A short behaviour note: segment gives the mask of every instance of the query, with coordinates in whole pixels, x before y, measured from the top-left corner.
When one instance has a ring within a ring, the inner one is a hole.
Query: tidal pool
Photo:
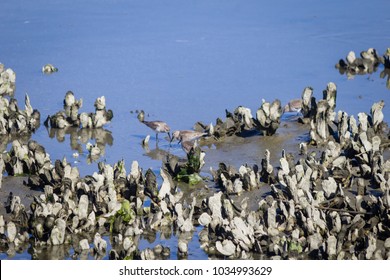
[[[339,73],[334,65],[352,49],[357,53],[373,46],[381,56],[389,46],[390,2],[377,0],[371,1],[369,6],[364,1],[269,1],[265,4],[260,1],[217,0],[211,1],[94,1],[90,0],[77,2],[40,0],[34,1],[17,0],[3,3],[0,12],[0,27],[3,39],[0,45],[0,61],[16,72],[16,98],[21,101],[25,93],[29,94],[32,106],[40,111],[42,124],[46,116],[62,110],[64,94],[69,90],[84,101],[81,112],[92,112],[95,99],[105,95],[107,108],[113,110],[114,116],[110,124],[97,131],[84,131],[82,135],[72,130],[64,131],[48,130],[42,125],[31,137],[46,148],[52,160],[66,158],[85,175],[95,173],[99,161],[113,164],[124,158],[128,171],[133,160],[137,160],[142,169],[160,170],[162,158],[168,153],[185,156],[178,143],[170,147],[168,141],[162,140],[155,149],[154,132],[138,121],[136,111],[145,110],[148,120],[165,120],[172,129],[191,129],[196,122],[214,123],[217,117],[225,118],[225,109],[232,111],[241,104],[255,112],[263,100],[272,101],[277,98],[285,105],[290,99],[299,98],[305,86],[313,86],[315,97],[320,98],[328,82],[334,82],[338,88],[337,109],[355,115],[359,112],[369,112],[372,104],[380,100],[385,100],[385,121],[390,119],[390,92],[386,85],[386,78],[380,78],[383,65],[375,73],[350,77]],[[204,176],[209,176],[209,167],[216,168],[221,161],[238,167],[242,164],[260,164],[265,148],[272,149],[276,160],[283,148],[291,152],[298,149],[298,143],[307,137],[307,131],[291,124],[291,120],[285,115],[285,124],[271,140],[258,135],[246,138],[233,138],[224,143],[202,147],[206,153],[206,165],[203,170]],[[88,142],[101,144],[106,149],[97,160],[89,160],[85,146]],[[208,256],[199,249],[196,232],[189,246],[190,258],[204,259]],[[60,71],[51,75],[44,75],[41,70],[46,63],[54,64]],[[148,133],[151,137],[150,150],[145,151],[140,143]],[[26,250],[10,257],[16,259],[31,258],[31,253]],[[161,243],[168,244],[175,251],[177,240],[175,236]],[[157,243],[141,239],[139,248],[151,247]],[[60,258],[71,258],[71,253],[65,253]],[[0,259],[8,258],[5,254],[1,254]],[[76,151],[80,157],[72,157]]]

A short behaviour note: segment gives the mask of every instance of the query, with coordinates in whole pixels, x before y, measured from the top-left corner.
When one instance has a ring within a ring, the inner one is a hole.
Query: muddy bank
[[[33,202],[34,196],[39,196],[44,191],[41,189],[33,189],[27,186],[26,184],[28,177],[8,176],[4,176],[2,181],[2,185],[0,191],[0,201],[1,199],[0,215],[3,215],[6,221],[10,221],[10,210],[9,208],[11,201],[9,201],[9,196],[11,192],[15,196],[21,197],[21,203],[27,206]]]

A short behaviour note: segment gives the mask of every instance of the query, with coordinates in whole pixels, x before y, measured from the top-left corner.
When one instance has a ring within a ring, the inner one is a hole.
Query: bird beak
[[[173,140],[173,138],[171,136],[170,132],[167,133],[170,141],[170,144]]]

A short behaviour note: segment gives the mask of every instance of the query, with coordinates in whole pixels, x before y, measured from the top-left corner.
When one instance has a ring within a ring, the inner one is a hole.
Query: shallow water
[[[146,152],[140,143],[147,134],[151,135],[151,147],[155,148],[154,133],[137,120],[135,111],[142,109],[147,113],[147,120],[162,119],[173,129],[191,129],[195,122],[215,123],[217,117],[225,118],[225,109],[232,111],[239,105],[249,107],[254,112],[261,104],[261,98],[271,102],[277,97],[284,103],[291,99],[300,97],[305,86],[313,86],[315,97],[320,98],[328,82],[335,82],[338,88],[337,109],[353,114],[363,111],[368,113],[373,102],[383,100],[387,103],[383,111],[388,122],[390,114],[390,91],[386,87],[386,80],[380,78],[381,67],[374,73],[349,79],[333,66],[352,49],[357,53],[370,47],[376,48],[379,54],[383,54],[390,41],[388,27],[390,23],[389,2],[377,0],[368,3],[361,1],[267,1],[266,5],[260,1],[168,1],[91,1],[34,1],[16,0],[3,3],[0,12],[0,28],[3,38],[0,47],[0,61],[17,73],[16,96],[21,106],[25,92],[29,94],[32,106],[41,112],[42,120],[62,109],[62,102],[66,92],[71,89],[77,98],[83,98],[83,106],[79,112],[92,112],[95,99],[104,94],[108,108],[114,111],[114,119],[96,136],[87,131],[82,135],[67,134],[61,135],[49,131],[42,125],[32,137],[45,147],[53,160],[65,157],[80,169],[81,176],[97,172],[97,162],[102,160],[112,164],[123,158],[129,171],[132,160],[137,160],[143,169],[159,170],[162,156],[168,152],[184,156],[179,144],[170,148],[166,140],[160,141],[159,148]],[[222,161],[239,167],[242,163],[259,164],[264,153],[263,144],[270,140],[256,136],[205,148],[206,153],[205,171]],[[275,139],[279,141],[274,152],[280,151],[287,142],[290,150],[305,135],[297,131],[287,137],[280,130]],[[105,144],[105,151],[98,161],[89,162],[85,146],[88,141]],[[42,74],[41,67],[49,62],[59,68],[59,72],[49,75]],[[81,155],[76,159],[72,156],[77,150]],[[205,255],[196,253],[196,258],[203,259]],[[283,143],[284,138],[291,139]]]

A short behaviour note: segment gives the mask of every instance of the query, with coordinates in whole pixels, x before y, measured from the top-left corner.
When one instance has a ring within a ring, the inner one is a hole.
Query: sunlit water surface
[[[387,121],[390,111],[390,92],[386,87],[386,80],[380,77],[381,67],[375,73],[349,79],[335,70],[335,64],[352,49],[357,53],[374,46],[380,55],[389,47],[390,1],[320,1],[306,0],[284,1],[242,1],[238,0],[184,1],[68,1],[50,0],[25,1],[16,0],[3,2],[0,11],[0,28],[2,36],[0,47],[0,61],[17,72],[16,97],[22,106],[23,95],[28,92],[33,107],[41,112],[42,120],[62,109],[65,93],[69,90],[84,101],[80,112],[93,112],[95,98],[105,95],[107,108],[114,111],[114,119],[97,135],[87,135],[83,138],[76,138],[77,148],[71,146],[71,134],[55,135],[42,125],[32,138],[42,144],[53,160],[65,157],[80,170],[81,176],[97,172],[97,162],[88,162],[86,143],[100,141],[105,144],[105,152],[98,160],[113,164],[124,158],[128,172],[133,160],[137,160],[143,169],[151,168],[158,173],[161,166],[161,155],[167,152],[185,156],[179,145],[170,146],[164,138],[155,153],[146,153],[140,143],[147,134],[151,135],[151,148],[155,146],[154,133],[137,120],[136,110],[145,110],[148,120],[165,120],[173,129],[190,129],[198,120],[207,123],[214,122],[217,117],[225,118],[225,109],[232,111],[239,105],[249,107],[254,113],[264,99],[271,102],[277,97],[284,105],[288,100],[300,97],[305,86],[312,86],[318,100],[329,82],[335,82],[338,88],[337,109],[353,114],[363,111],[368,113],[373,102],[385,99],[386,105],[384,111]],[[221,149],[219,154],[237,166],[256,159],[245,158],[246,153],[237,144],[230,149]],[[140,249],[160,244],[171,246],[173,253],[177,245],[176,236],[169,240],[141,241]],[[195,234],[190,247],[190,258],[204,259],[208,256],[201,250]],[[206,167],[217,167],[220,158],[216,152],[205,147],[205,151],[211,155]],[[42,74],[41,67],[49,62],[58,67],[59,72],[49,75]],[[29,254],[25,252],[12,258],[29,258]],[[72,156],[77,150],[81,155],[76,159]],[[177,258],[174,252],[170,258]],[[0,258],[8,258],[3,253]]]

